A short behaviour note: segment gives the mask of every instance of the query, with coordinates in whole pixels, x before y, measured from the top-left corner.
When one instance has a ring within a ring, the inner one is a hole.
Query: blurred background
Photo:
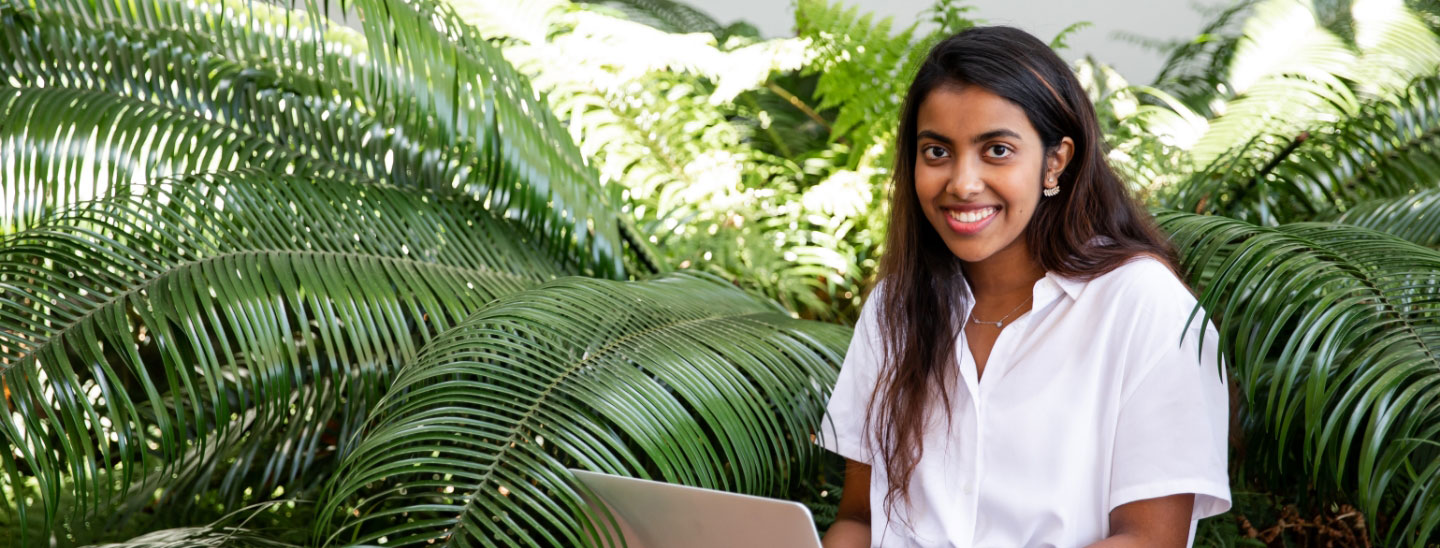
[[[1077,2],[1062,0],[1015,0],[999,2],[974,2],[970,15],[989,24],[1016,26],[1038,36],[1054,36],[1073,23],[1087,21],[1093,25],[1075,34],[1069,43],[1071,56],[1096,56],[1104,59],[1129,81],[1150,82],[1161,68],[1164,58],[1160,52],[1142,45],[1156,41],[1187,39],[1196,35],[1206,20],[1206,14],[1212,14],[1226,7],[1225,2],[1201,2],[1181,0],[1108,0],[1104,2]],[[773,38],[794,34],[794,5],[787,2],[760,0],[696,0],[690,4],[722,23],[746,21],[754,25],[764,38]],[[926,0],[857,0],[849,3],[865,12],[902,21],[924,21],[928,19],[927,12],[934,9],[934,3]]]

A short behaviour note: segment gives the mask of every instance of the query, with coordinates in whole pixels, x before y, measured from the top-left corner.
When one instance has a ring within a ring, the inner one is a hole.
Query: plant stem
[[[832,130],[831,126],[826,122],[824,118],[793,94],[784,89],[772,81],[767,81],[765,85],[769,89],[787,101],[793,106],[817,123],[826,128],[827,132]]]

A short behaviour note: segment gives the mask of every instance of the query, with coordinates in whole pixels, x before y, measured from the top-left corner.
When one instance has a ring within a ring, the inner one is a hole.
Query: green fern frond
[[[831,132],[831,140],[847,139],[859,146],[865,146],[885,133],[884,128],[894,125],[903,95],[898,89],[910,80],[905,71],[914,68],[917,58],[921,59],[928,52],[912,43],[917,24],[891,36],[891,18],[875,20],[872,14],[860,14],[858,8],[830,3],[826,0],[802,0],[796,8],[797,36],[810,40],[819,57],[805,68],[803,74],[819,74],[814,94],[820,99],[818,110],[837,109]]]
[[[1069,48],[1067,41],[1072,35],[1087,28],[1093,27],[1095,23],[1088,21],[1079,21],[1070,25],[1063,29],[1052,38],[1049,44],[1050,48],[1057,51]]]

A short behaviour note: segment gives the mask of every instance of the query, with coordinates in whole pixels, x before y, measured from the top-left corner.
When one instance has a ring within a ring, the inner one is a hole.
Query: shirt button
[[[963,486],[962,490],[964,494],[974,494],[975,490],[974,482],[966,482]]]

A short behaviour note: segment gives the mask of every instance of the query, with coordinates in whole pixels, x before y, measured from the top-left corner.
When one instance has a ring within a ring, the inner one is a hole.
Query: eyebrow
[[[1018,140],[1023,140],[1023,138],[1015,132],[1007,129],[997,129],[988,131],[977,136],[972,139],[972,144],[976,144],[999,137],[1007,137]],[[929,138],[950,145],[954,144],[953,140],[945,136],[930,130],[923,130],[918,133],[917,138],[920,139]]]

